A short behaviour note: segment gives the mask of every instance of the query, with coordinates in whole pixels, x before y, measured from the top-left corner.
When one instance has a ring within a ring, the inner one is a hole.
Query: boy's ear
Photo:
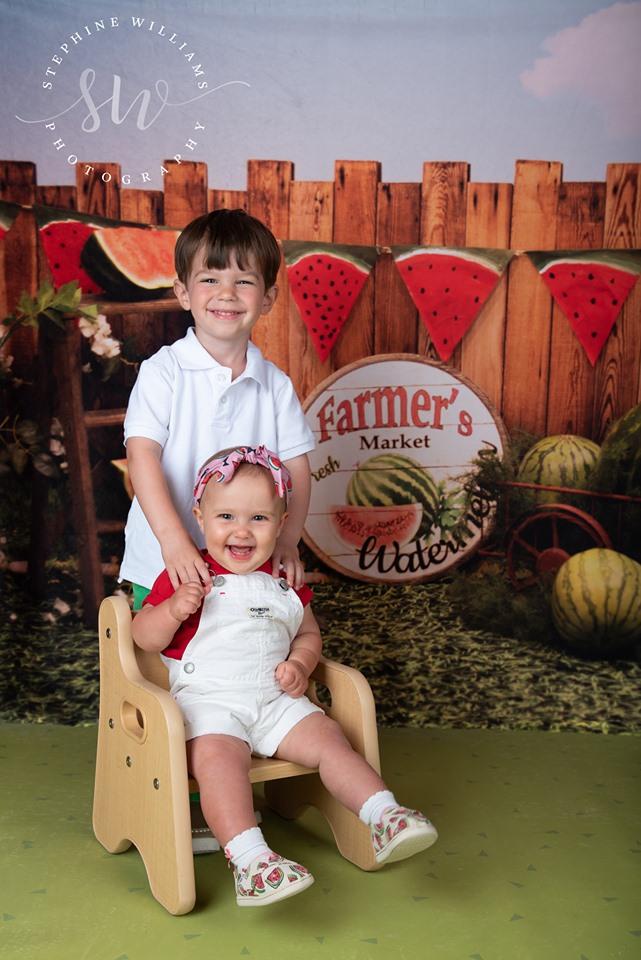
[[[204,532],[204,528],[201,510],[199,506],[193,506],[192,510],[201,531]]]
[[[175,295],[181,306],[184,310],[190,310],[190,302],[188,292],[184,284],[177,278],[174,281],[173,287]]]
[[[267,314],[272,308],[277,298],[278,292],[278,287],[275,283],[270,289],[266,291],[263,301],[261,312],[263,314]]]

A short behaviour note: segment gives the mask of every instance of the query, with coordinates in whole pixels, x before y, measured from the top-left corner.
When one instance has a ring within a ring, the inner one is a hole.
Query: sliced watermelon
[[[283,241],[282,245],[291,292],[312,340],[315,349],[322,362],[328,357],[363,288],[377,257],[377,248],[297,241]]]
[[[85,294],[100,294],[104,290],[88,274],[81,265],[81,254],[86,242],[101,225],[115,222],[101,217],[83,214],[73,211],[35,205],[34,210],[39,230],[40,240],[50,268],[54,285],[56,289],[68,282],[77,281]]]
[[[527,251],[529,256],[549,289],[556,303],[568,319],[590,361],[594,365],[627,297],[634,286],[641,272],[641,250],[611,250],[557,251]]]
[[[408,247],[393,246],[392,252],[398,269],[429,333],[440,358],[446,361],[478,315],[500,278],[512,256],[512,252],[507,250],[476,248]]]
[[[81,256],[81,263],[92,278],[102,286],[108,296],[117,301],[139,301],[164,295],[173,285],[176,275],[174,263],[174,249],[180,231],[166,228],[145,228],[132,226],[102,227],[92,235],[84,247]]]
[[[0,201],[0,240],[2,240],[11,227],[21,209],[21,205],[5,201]]]

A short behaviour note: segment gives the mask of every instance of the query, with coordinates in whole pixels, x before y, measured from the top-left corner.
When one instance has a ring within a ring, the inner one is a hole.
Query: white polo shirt
[[[186,529],[198,547],[204,547],[202,536],[192,512],[195,477],[202,463],[217,451],[230,446],[264,444],[286,461],[313,450],[315,441],[289,377],[271,362],[266,361],[257,346],[248,342],[246,369],[232,382],[230,369],[219,364],[200,344],[192,326],[183,339],[161,349],[141,364],[138,377],[130,396],[124,427],[125,445],[130,437],[146,437],[162,445],[161,465],[172,499]],[[125,530],[125,548],[120,577],[149,588],[165,566],[158,543],[136,498],[133,499]]]

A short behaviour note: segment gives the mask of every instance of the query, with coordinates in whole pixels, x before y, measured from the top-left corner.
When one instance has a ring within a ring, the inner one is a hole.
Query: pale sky
[[[0,2],[3,95],[0,101],[0,159],[35,160],[40,183],[74,183],[73,160],[119,161],[134,186],[160,186],[160,162],[176,153],[208,163],[210,187],[244,189],[248,158],[293,160],[296,179],[332,179],[335,159],[381,160],[384,181],[420,181],[424,160],[470,161],[473,180],[512,181],[516,158],[560,160],[567,180],[603,180],[607,162],[641,162],[641,1],[610,3],[588,0],[323,0],[184,0],[180,4],[163,0],[92,0]]]

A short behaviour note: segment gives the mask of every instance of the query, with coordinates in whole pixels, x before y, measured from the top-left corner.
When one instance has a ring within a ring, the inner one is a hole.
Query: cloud
[[[641,1],[618,2],[585,17],[578,25],[567,28],[545,39],[543,46],[548,55],[535,60],[533,66],[521,73],[520,80],[525,89],[541,99],[549,99],[559,94],[570,93],[600,108],[603,112],[607,131],[614,139],[641,135]]]

